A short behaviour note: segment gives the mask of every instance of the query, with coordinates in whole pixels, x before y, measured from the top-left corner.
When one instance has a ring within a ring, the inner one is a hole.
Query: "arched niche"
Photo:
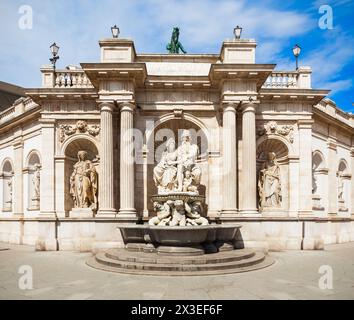
[[[257,160],[257,197],[260,212],[271,212],[284,211],[288,210],[289,206],[289,150],[286,144],[281,139],[268,137],[267,139],[263,139],[258,143],[256,152]],[[279,177],[275,179],[273,183],[271,183],[269,172]]]
[[[13,207],[13,191],[14,177],[13,164],[11,159],[7,158],[3,161],[2,166],[2,175],[3,193],[2,200],[3,198],[2,205],[3,211],[7,212],[11,212]]]
[[[65,200],[64,207],[65,211],[68,212],[73,209],[74,205],[73,199],[70,194],[70,177],[73,172],[74,166],[77,161],[78,163],[78,151],[87,151],[87,159],[91,161],[95,165],[97,173],[100,174],[99,159],[99,153],[98,148],[96,144],[93,140],[88,138],[84,135],[83,137],[79,136],[67,140],[62,149],[62,152],[64,156],[64,202]],[[99,179],[98,182],[99,185]]]
[[[326,169],[326,162],[323,154],[320,150],[315,150],[312,154],[312,190],[313,210],[325,210],[326,200],[326,191],[325,189],[327,184],[326,182],[327,178],[326,176],[328,173],[328,169]]]
[[[182,141],[181,137],[184,129],[188,129],[190,131],[193,144],[197,144],[199,149],[199,155],[197,159],[197,164],[201,169],[202,172],[201,183],[199,187],[199,193],[207,197],[207,187],[209,179],[208,174],[208,160],[209,142],[206,128],[204,128],[192,118],[184,114],[183,118],[179,118],[169,115],[163,117],[163,121],[160,119],[155,126],[146,136],[146,145],[148,150],[147,173],[147,208],[150,213],[153,212],[152,203],[150,200],[152,195],[157,194],[157,188],[153,179],[153,170],[160,160],[168,139],[173,138],[176,144],[176,149]],[[144,194],[143,185],[144,178],[142,169],[137,168],[136,173],[136,190],[137,194]],[[138,211],[143,211],[144,207],[143,202],[143,197],[137,197],[136,204]],[[205,212],[207,212],[207,208],[205,208]]]
[[[28,210],[39,210],[40,206],[40,190],[41,168],[41,158],[39,152],[36,150],[32,150],[28,155],[26,160],[26,164],[27,182],[27,206]]]
[[[339,211],[348,211],[348,209],[350,205],[350,181],[351,175],[349,172],[349,170],[347,162],[345,159],[340,159],[339,161],[337,173],[337,189],[338,207]]]

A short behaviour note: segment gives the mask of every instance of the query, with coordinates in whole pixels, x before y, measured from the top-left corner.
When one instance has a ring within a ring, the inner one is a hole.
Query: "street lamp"
[[[235,39],[239,40],[241,37],[242,29],[243,28],[237,25],[234,29],[234,31]]]
[[[292,50],[296,60],[296,71],[298,68],[298,58],[300,54],[301,50],[301,48],[297,43],[293,48]]]
[[[58,53],[59,49],[59,45],[58,47],[55,42],[50,46],[50,49],[53,57],[49,59],[53,65],[54,70],[55,72],[55,68],[56,62],[59,58]]]
[[[118,38],[120,33],[120,30],[119,29],[115,24],[112,28],[111,26],[111,30],[113,38]]]

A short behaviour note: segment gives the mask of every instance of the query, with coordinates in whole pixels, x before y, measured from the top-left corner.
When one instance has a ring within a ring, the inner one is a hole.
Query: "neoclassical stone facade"
[[[312,88],[310,67],[301,67],[295,71],[276,71],[274,64],[255,64],[256,41],[243,39],[223,42],[220,54],[136,54],[133,41],[122,39],[100,40],[101,61],[97,63],[81,63],[81,67],[69,67],[64,70],[42,67],[42,88],[26,89],[26,96],[17,100],[0,114],[0,241],[33,245],[39,250],[77,250],[86,251],[123,246],[117,223],[147,223],[155,214],[152,196],[158,193],[153,169],[159,162],[167,140],[173,138],[177,147],[183,129],[188,129],[198,148],[196,163],[202,172],[197,191],[205,200],[203,211],[210,224],[236,222],[242,225],[240,241],[247,247],[260,247],[268,249],[321,249],[324,244],[354,241],[354,117],[342,111],[326,96],[329,91]],[[192,182],[192,171],[184,177]]]

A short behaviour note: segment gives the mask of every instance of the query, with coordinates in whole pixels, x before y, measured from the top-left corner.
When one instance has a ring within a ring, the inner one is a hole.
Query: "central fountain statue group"
[[[199,152],[198,145],[192,144],[190,130],[183,130],[181,144],[176,150],[175,141],[172,137],[167,142],[160,161],[154,169],[153,176],[158,191],[158,195],[152,197],[154,209],[157,215],[148,221],[150,225],[164,225],[175,226],[198,225],[205,225],[209,224],[207,219],[201,216],[204,197],[199,195],[198,188],[201,178],[201,169],[196,164],[196,160]]]

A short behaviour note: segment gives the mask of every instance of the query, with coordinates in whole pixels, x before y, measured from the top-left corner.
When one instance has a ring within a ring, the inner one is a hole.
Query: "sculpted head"
[[[87,152],[85,151],[79,151],[78,154],[78,159],[81,161],[85,161],[87,157]]]
[[[80,120],[78,121],[77,122],[77,127],[80,132],[86,131],[85,130],[87,126],[87,123],[85,121],[81,120]]]
[[[168,140],[166,144],[166,148],[169,153],[170,151],[170,153],[175,151],[175,140],[172,138],[168,139]]]
[[[177,210],[180,210],[184,208],[184,204],[183,200],[175,200],[174,205]]]
[[[190,142],[191,140],[191,135],[189,130],[183,130],[182,137],[181,135],[182,141],[183,142]]]
[[[276,154],[273,152],[269,152],[267,156],[267,159],[268,163],[273,164],[273,163],[276,164]]]
[[[188,169],[186,172],[185,170],[185,178],[189,179],[191,177],[191,173]]]

